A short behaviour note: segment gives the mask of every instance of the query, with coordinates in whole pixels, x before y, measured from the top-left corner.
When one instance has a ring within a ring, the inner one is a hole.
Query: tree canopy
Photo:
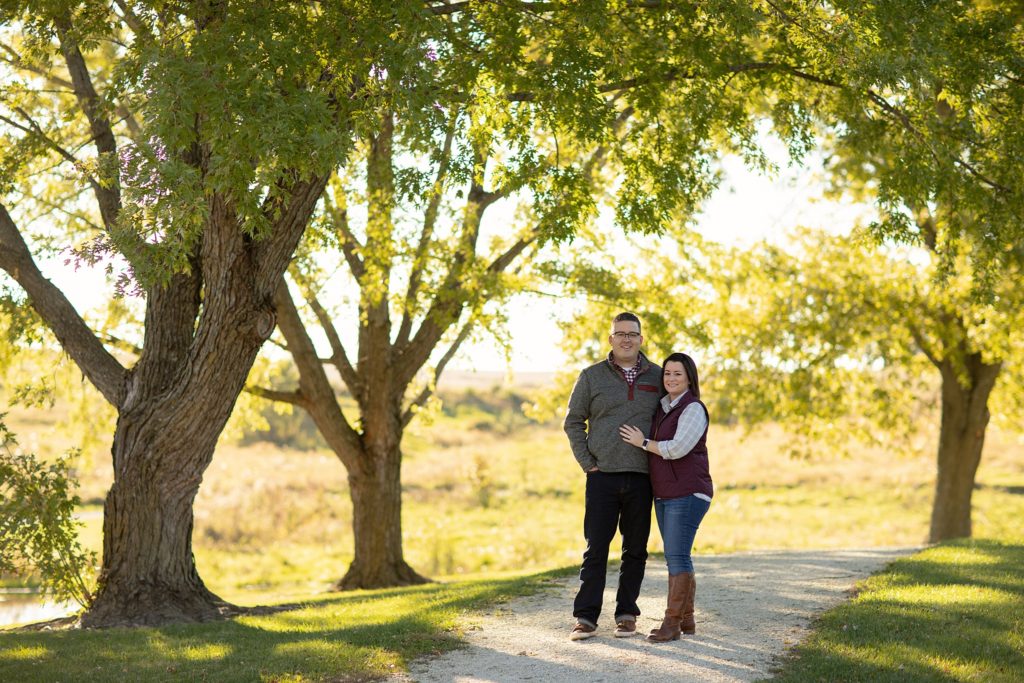
[[[308,225],[318,224],[313,237],[338,248],[360,287],[360,371],[377,361],[401,361],[393,391],[373,400],[403,404],[409,373],[421,367],[439,341],[489,294],[474,227],[487,204],[520,191],[530,196],[525,231],[501,235],[493,261],[505,268],[530,245],[568,241],[594,221],[608,196],[619,226],[651,234],[685,222],[716,183],[715,155],[729,150],[764,168],[755,121],[766,115],[797,156],[814,145],[816,125],[824,121],[838,151],[835,176],[861,174],[884,210],[876,235],[923,240],[920,217],[943,207],[934,237],[948,266],[966,249],[977,262],[1001,263],[1020,254],[1021,189],[1012,164],[1020,155],[1020,7],[996,2],[832,4],[813,2],[431,2],[206,2],[189,5],[5,0],[0,25],[0,268],[6,272],[4,317],[19,334],[44,325],[119,415],[112,446],[115,480],[105,506],[103,574],[85,624],[100,625],[206,618],[232,610],[203,586],[191,554],[191,506],[204,470],[259,348],[282,318],[281,280]],[[136,302],[140,325],[117,338],[89,323],[43,272],[54,257],[110,269],[110,296]],[[454,243],[432,232],[445,196],[459,198]],[[359,229],[342,221],[354,186],[363,192],[367,218]],[[400,212],[422,211],[419,224],[402,223]],[[395,353],[383,359],[369,354],[385,346]],[[349,424],[348,441],[366,437]]]

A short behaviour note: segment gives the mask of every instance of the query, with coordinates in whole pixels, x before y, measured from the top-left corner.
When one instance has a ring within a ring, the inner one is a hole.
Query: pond
[[[78,607],[74,604],[62,604],[45,601],[38,594],[30,592],[14,592],[0,591],[0,628],[15,624],[21,624],[32,623],[54,619],[70,614]]]

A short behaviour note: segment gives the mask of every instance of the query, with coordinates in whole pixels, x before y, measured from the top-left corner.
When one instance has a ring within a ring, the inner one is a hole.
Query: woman
[[[699,382],[694,360],[684,353],[673,353],[663,362],[663,384],[667,394],[656,409],[649,439],[633,425],[624,425],[619,429],[623,440],[646,451],[648,455],[649,471],[655,498],[656,517],[662,536],[669,573],[669,588],[665,616],[660,627],[651,631],[648,641],[663,642],[679,639],[681,633],[695,634],[695,626],[693,606],[696,586],[691,557],[691,550],[697,530],[710,505],[714,490],[709,468],[706,440],[709,419],[706,407],[700,400]]]

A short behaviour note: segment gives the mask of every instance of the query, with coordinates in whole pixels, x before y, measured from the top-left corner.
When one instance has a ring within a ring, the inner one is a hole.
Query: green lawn
[[[460,632],[472,623],[472,612],[487,609],[516,596],[537,592],[569,569],[522,576],[511,576],[386,590],[364,591],[316,597],[269,615],[241,617],[217,623],[100,631],[0,632],[0,681],[41,682],[65,681],[106,683],[115,680],[164,681],[333,681],[366,680],[403,670],[413,657],[458,647]]]
[[[833,681],[856,682],[957,681],[1024,682],[1024,542],[1007,543],[991,540],[964,540],[936,546],[896,562],[864,582],[855,598],[826,613],[817,623],[813,635],[786,656],[774,681]]]
[[[541,590],[555,578],[575,571],[571,568],[537,574],[480,579],[407,588],[319,596],[269,615],[242,617],[218,623],[92,632],[0,632],[0,681],[107,681],[122,678],[151,681],[331,681],[364,680],[403,670],[413,657],[458,647],[462,631],[473,624],[473,615],[511,598]],[[1022,681],[1024,672],[1024,541],[966,540],[939,545],[898,561],[862,583],[855,598],[820,617],[811,636],[785,657],[773,681]]]

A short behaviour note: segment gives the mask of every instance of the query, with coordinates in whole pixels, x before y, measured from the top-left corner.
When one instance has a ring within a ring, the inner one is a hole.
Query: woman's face
[[[663,379],[664,387],[670,396],[674,397],[683,393],[688,387],[688,379],[682,363],[677,361],[671,361],[665,364],[663,371]]]

